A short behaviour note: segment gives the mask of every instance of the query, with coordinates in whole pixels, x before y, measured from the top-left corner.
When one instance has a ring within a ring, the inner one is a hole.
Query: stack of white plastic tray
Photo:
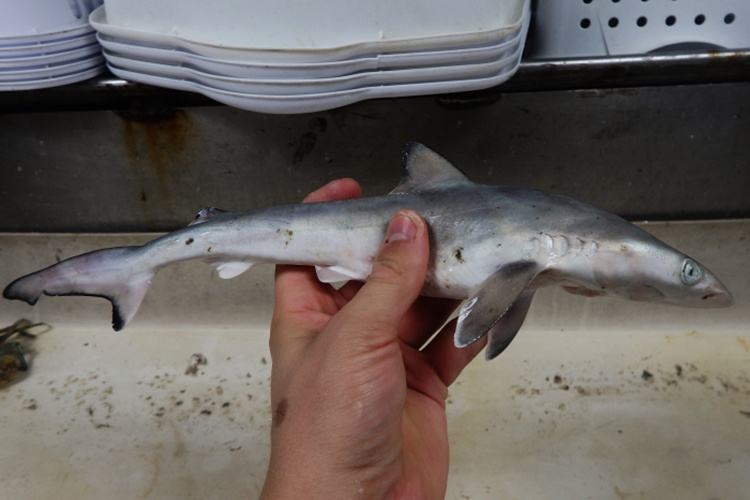
[[[473,0],[467,4],[421,0],[368,2],[330,0],[326,4],[288,0],[280,2],[231,2],[193,3],[177,10],[174,0],[108,0],[90,16],[112,73],[124,79],[170,88],[198,92],[223,103],[243,109],[271,113],[303,113],[335,108],[366,99],[421,95],[476,90],[500,84],[514,75],[520,61],[529,22],[530,0]]]
[[[104,71],[105,63],[94,31],[88,22],[89,13],[101,4],[101,0],[0,0],[0,91],[27,90],[58,86],[88,79]]]

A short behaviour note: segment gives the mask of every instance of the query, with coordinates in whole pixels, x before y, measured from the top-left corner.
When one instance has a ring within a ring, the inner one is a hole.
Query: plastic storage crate
[[[610,56],[646,53],[662,49],[737,49],[750,47],[750,2],[745,0],[539,0],[535,3],[528,53],[532,58],[554,58]]]

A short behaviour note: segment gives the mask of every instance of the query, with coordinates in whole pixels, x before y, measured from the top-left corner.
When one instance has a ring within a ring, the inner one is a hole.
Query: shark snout
[[[734,298],[730,291],[723,285],[717,281],[705,287],[700,298],[703,307],[718,308],[728,307],[734,304]]]

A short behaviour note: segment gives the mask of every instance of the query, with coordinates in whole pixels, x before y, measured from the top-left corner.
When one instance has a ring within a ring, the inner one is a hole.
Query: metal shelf
[[[515,77],[498,87],[475,92],[438,96],[439,100],[447,105],[461,105],[492,100],[505,93],[584,89],[599,89],[628,87],[720,83],[750,81],[750,49],[735,51],[676,53],[636,56],[556,60],[523,60]],[[48,89],[12,92],[0,92],[0,113],[96,110],[106,109],[123,110],[203,106],[220,104],[199,94],[160,88],[126,81],[108,73],[97,78],[77,84]]]

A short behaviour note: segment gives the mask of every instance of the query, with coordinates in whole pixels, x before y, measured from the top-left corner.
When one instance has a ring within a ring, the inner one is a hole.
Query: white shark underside
[[[489,333],[488,360],[504,350],[521,327],[536,289],[557,284],[567,291],[587,296],[610,296],[696,307],[726,307],[734,302],[730,293],[707,269],[622,218],[575,199],[542,191],[475,184],[442,156],[419,144],[409,143],[403,153],[404,176],[398,187],[387,196],[354,200],[284,206],[234,213],[204,208],[192,224],[141,246],[105,249],[74,257],[12,282],[2,295],[34,304],[41,295],[88,295],[105,297],[113,303],[113,327],[122,330],[134,316],[156,272],[170,263],[199,258],[216,267],[221,278],[232,278],[258,263],[279,263],[317,266],[320,281],[366,280],[392,214],[401,209],[414,209],[426,219],[430,234],[431,255],[423,295],[467,299],[460,311],[454,343],[461,348]]]

